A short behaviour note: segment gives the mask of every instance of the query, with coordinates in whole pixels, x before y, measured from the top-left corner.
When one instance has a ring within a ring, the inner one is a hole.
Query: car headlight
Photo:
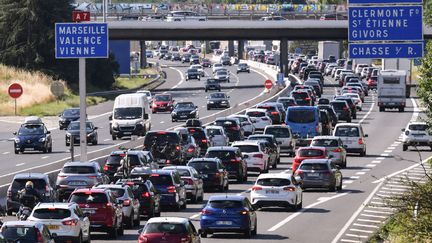
[[[95,132],[94,131],[89,133],[88,132],[87,137],[90,137],[95,136]]]
[[[144,125],[144,121],[140,120],[142,121],[137,121],[136,125]]]
[[[196,113],[196,110],[194,110],[189,113],[192,114]]]
[[[117,128],[119,126],[118,123],[113,123],[112,126],[113,128]]]
[[[18,138],[14,138],[14,142],[16,143],[20,143],[20,139]]]
[[[176,116],[177,114],[177,113],[173,111],[174,112],[171,112],[172,117],[173,116]]]
[[[214,102],[215,101],[210,101],[207,103],[213,104]]]
[[[66,132],[66,137],[70,137],[72,135],[68,132]]]
[[[45,142],[46,141],[46,137],[41,137],[39,140],[39,142]]]
[[[225,101],[220,102],[223,103],[227,103],[227,101],[223,100]]]

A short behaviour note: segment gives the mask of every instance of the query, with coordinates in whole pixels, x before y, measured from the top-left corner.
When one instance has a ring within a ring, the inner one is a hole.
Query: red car
[[[377,89],[377,81],[378,77],[376,76],[371,76],[368,80],[368,87],[369,91],[371,89]]]
[[[89,215],[91,231],[107,232],[110,238],[115,238],[119,235],[123,235],[124,231],[123,224],[123,220],[122,205],[117,203],[116,199],[111,193],[109,189],[84,188],[75,190],[71,195],[68,202],[74,202],[78,204],[84,213],[84,214]]]
[[[202,61],[201,65],[204,67],[211,67],[211,63],[210,60],[205,58],[206,59],[202,59]]]
[[[323,159],[327,158],[326,148],[322,147],[314,147],[310,146],[312,147],[302,147],[297,150],[296,155],[292,164],[292,171],[295,172],[298,168],[302,161],[306,159]]]
[[[200,243],[200,237],[196,229],[192,223],[190,219],[177,217],[157,217],[149,219],[143,229],[139,231],[140,234],[138,239],[138,243],[158,243],[162,242],[173,243]]]
[[[155,95],[152,101],[151,106],[152,113],[156,113],[159,111],[167,111],[171,112],[173,109],[174,105],[174,101],[171,94],[158,94],[156,95]]]

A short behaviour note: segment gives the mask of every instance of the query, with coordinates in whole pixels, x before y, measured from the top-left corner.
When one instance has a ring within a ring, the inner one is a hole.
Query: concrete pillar
[[[273,41],[271,40],[266,40],[262,43],[265,45],[265,50],[268,51],[272,51]]]
[[[289,73],[288,72],[288,41],[286,38],[282,38],[280,44],[280,72],[285,74],[283,75],[286,77],[287,77]]]
[[[240,59],[244,59],[244,40],[238,40],[238,57],[239,61]]]
[[[230,57],[233,57],[234,55],[234,42],[233,40],[229,40],[228,43],[228,52]]]
[[[141,68],[146,68],[147,66],[146,48],[146,46],[145,41],[140,41],[140,64]]]

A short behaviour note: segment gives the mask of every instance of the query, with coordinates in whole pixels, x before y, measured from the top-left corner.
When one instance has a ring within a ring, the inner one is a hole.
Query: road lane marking
[[[4,152],[1,154],[6,155],[10,153],[11,152]]]
[[[360,218],[356,220],[359,221],[364,222],[377,223],[381,223],[381,221],[376,220],[364,219]]]
[[[362,243],[362,241],[351,240],[345,239],[341,239],[342,242],[357,243]]]
[[[177,84],[170,88],[170,90],[172,90],[176,88],[184,82],[185,80],[183,73],[182,74],[181,70],[178,69],[173,67],[168,67],[171,69],[177,71],[180,75],[181,79],[180,80]],[[167,93],[167,91],[166,91],[162,93]]]
[[[358,179],[361,177],[359,176],[350,176],[349,179],[354,180]]]
[[[26,163],[20,163],[15,165],[18,166],[16,167],[24,165]]]
[[[356,172],[356,175],[362,175],[366,174],[366,172],[358,171],[360,172]]]
[[[344,235],[356,238],[368,238],[368,236],[353,234],[346,234]]]
[[[45,159],[51,157],[49,156],[45,156],[41,157],[41,159]]]
[[[372,103],[368,111],[359,122],[359,124],[362,124],[366,118],[370,115],[375,105],[375,96],[372,96]]]
[[[198,214],[193,215],[190,217],[189,218],[189,219],[193,219],[198,217],[202,214],[200,213],[196,213]]]
[[[372,213],[383,214],[391,214],[394,212],[386,212],[382,211],[368,210],[364,210],[364,212]]]
[[[370,163],[377,164],[378,164],[382,162],[381,160],[375,160]]]
[[[367,230],[363,230],[350,228],[349,230],[351,231],[363,233],[368,233],[369,234],[373,233],[373,231]]]
[[[104,139],[103,141],[105,142],[110,140],[112,139]]]
[[[361,227],[371,228],[375,228],[375,229],[379,228],[379,226],[373,225],[368,225],[355,223],[353,225]]]
[[[375,167],[377,165],[375,164],[367,164],[366,167]]]

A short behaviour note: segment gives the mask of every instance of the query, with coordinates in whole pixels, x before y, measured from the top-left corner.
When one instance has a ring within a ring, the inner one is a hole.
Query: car
[[[59,116],[59,129],[61,130],[66,129],[71,121],[75,121],[79,120],[80,116],[80,108],[66,108]]]
[[[102,172],[99,164],[95,161],[74,161],[72,162],[66,162],[63,166],[58,175],[57,174],[56,184],[59,200],[61,201],[68,198],[73,191],[78,188],[85,187],[89,188],[95,185],[100,184],[109,184],[109,177]]]
[[[248,115],[244,115],[234,114],[236,115],[231,115],[227,117],[234,118],[235,118],[239,119],[242,129],[243,127],[244,132],[244,136],[248,136],[254,134],[255,132],[255,128],[252,121]]]
[[[174,61],[182,61],[182,57],[181,57],[180,53],[176,52],[173,52],[172,55],[171,60]]]
[[[7,190],[6,209],[7,215],[12,215],[13,212],[17,212],[21,205],[19,201],[19,197],[18,192],[25,188],[25,184],[29,181],[33,182],[34,188],[42,196],[42,200],[46,202],[52,202],[57,201],[58,197],[56,189],[54,184],[51,180],[47,174],[33,172],[31,173],[20,173],[15,175],[12,181]]]
[[[138,169],[134,169],[131,173],[132,178],[124,179],[120,179],[115,183],[116,185],[129,186],[134,196],[139,202],[139,215],[144,215],[148,218],[159,217],[161,212],[160,198],[161,198],[160,194],[150,180],[146,180],[151,174],[146,174],[146,179],[141,178],[137,173],[133,173]]]
[[[286,125],[269,125],[265,127],[263,135],[264,134],[268,134],[273,135],[279,145],[280,149],[279,152],[282,153],[286,153],[291,156],[295,155],[296,146],[296,142],[290,127]]]
[[[248,64],[246,63],[239,63],[237,67],[237,74],[241,72],[245,72],[250,73],[250,68]]]
[[[229,143],[229,139],[225,132],[224,128],[221,126],[206,126],[205,129],[207,135],[208,135],[210,142],[212,145],[213,146],[227,146]]]
[[[330,116],[333,128],[338,122],[338,114],[337,116],[336,112],[333,107],[329,104],[327,105],[319,105],[317,106],[319,110],[326,110]]]
[[[185,127],[202,127],[202,122],[200,120],[195,118],[196,119],[190,119],[186,120],[185,125]]]
[[[38,203],[27,220],[33,222],[41,223],[47,226],[51,234],[56,234],[55,240],[57,241],[61,240],[65,241],[84,242],[88,242],[91,240],[90,229],[90,220],[84,213],[77,203]]]
[[[177,132],[178,132],[181,138],[181,149],[182,151],[185,155],[185,161],[187,161],[192,158],[199,157],[201,150],[200,146],[198,145],[198,141],[191,135],[193,134],[188,131],[188,128],[182,127],[178,127],[173,130]]]
[[[160,205],[163,207],[168,207],[173,209],[178,212],[181,209],[186,209],[187,205],[186,190],[184,182],[181,179],[179,172],[170,170],[153,170],[151,175],[149,179],[153,184],[161,196]]]
[[[402,129],[403,133],[402,137],[402,141],[403,151],[404,151],[408,150],[409,146],[413,146],[416,148],[422,146],[426,146],[432,149],[432,137],[429,132],[429,126],[424,122],[409,122],[406,127],[407,128]]]
[[[321,135],[331,135],[333,127],[332,122],[330,115],[328,111],[324,109],[319,109],[320,119],[320,121],[322,129]]]
[[[219,232],[237,232],[242,233],[246,239],[257,234],[257,215],[254,208],[247,197],[243,196],[225,195],[218,195],[216,196],[211,196],[204,207],[201,212],[200,225],[201,229],[200,230],[201,237],[206,238],[208,234],[213,234]]]
[[[181,242],[196,243],[200,243],[200,237],[195,227],[190,219],[177,217],[160,217],[156,218],[153,218],[146,222],[144,228],[139,231],[138,243],[163,242]]]
[[[163,167],[165,165],[170,165],[175,164],[179,165],[184,163],[186,156],[184,147],[182,148],[181,138],[178,132],[174,131],[168,131],[161,130],[157,131],[149,131],[146,135],[144,139],[144,149],[151,152],[152,156],[159,165],[159,167]]]
[[[363,102],[362,101],[359,95],[360,94],[352,93],[345,93],[344,95],[352,98],[356,107],[356,108],[358,111],[362,111]]]
[[[285,111],[288,107],[293,106],[297,106],[296,100],[292,97],[279,97],[276,102],[279,103],[283,104]]]
[[[229,182],[228,173],[225,167],[220,159],[216,158],[195,158],[188,162],[187,166],[195,169],[199,174],[202,179],[203,183],[203,190],[208,191],[215,190],[224,191],[228,191],[229,187]]]
[[[336,100],[345,100],[348,104],[351,111],[351,115],[352,119],[357,119],[357,109],[355,104],[352,98],[350,97],[345,96],[341,95],[343,96],[337,96],[333,99]]]
[[[174,102],[173,98],[171,94],[156,94],[153,99],[151,105],[151,107],[152,113],[156,113],[160,111],[169,111],[171,112],[174,108]]]
[[[272,120],[265,109],[261,109],[251,108],[252,109],[248,109],[245,111],[245,115],[249,116],[252,122],[255,129],[255,131],[263,131],[267,125],[271,125],[273,124]]]
[[[230,65],[232,65],[231,60],[232,59],[228,56],[222,56],[220,60],[220,63],[225,66],[226,65],[232,66]]]
[[[213,78],[209,79],[207,79],[206,82],[205,88],[205,92],[208,92],[208,90],[217,90],[217,91],[221,92],[221,86],[218,81],[219,80],[217,80]]]
[[[77,203],[84,213],[89,215],[90,223],[90,232],[106,232],[111,239],[114,239],[124,234],[123,219],[122,205],[117,202],[111,191],[107,189],[89,188],[83,188],[73,191],[68,201],[71,203]]]
[[[376,90],[377,88],[378,76],[371,76],[367,81],[368,89],[371,90]]]
[[[329,105],[330,103],[330,99],[326,98],[319,98],[319,99],[317,103],[319,105]]]
[[[290,96],[294,98],[296,102],[297,105],[302,106],[313,106],[314,104],[313,98],[311,97],[307,91],[299,90],[295,91],[290,92]]]
[[[290,107],[287,109],[287,113],[285,121],[285,124],[289,126],[294,134],[298,136],[296,143],[299,145],[307,145],[309,140],[315,136],[321,135],[322,131],[322,127],[320,122],[319,109],[315,106],[299,106],[295,107]]]
[[[306,159],[324,159],[328,157],[325,147],[310,146],[308,147],[303,147],[299,148],[296,152],[296,155],[292,163],[292,171],[295,172],[298,168],[302,161]]]
[[[332,192],[342,190],[343,177],[341,172],[338,166],[333,164],[330,159],[307,159],[303,160],[299,167],[295,172],[295,175],[301,177],[302,185],[302,189],[315,188],[326,188]]]
[[[367,149],[365,138],[369,136],[364,133],[363,129],[361,124],[349,123],[340,123],[336,125],[336,126],[333,132],[333,136],[341,137],[340,138],[345,146],[346,144],[346,149],[348,153],[359,153],[362,157],[366,156],[366,147]]]
[[[243,157],[241,152],[239,148],[227,146],[223,146],[219,147],[210,147],[207,152],[204,158],[216,158],[221,160],[224,167],[227,170],[229,179],[235,179],[239,182],[246,182],[248,177],[247,163]]]
[[[69,124],[65,136],[65,145],[68,146],[81,143],[80,142],[80,122],[78,121],[74,121]],[[88,144],[97,145],[98,143],[98,127],[96,126],[91,122],[87,121],[86,124],[86,140]]]
[[[283,122],[284,118],[283,113],[280,109],[276,102],[268,102],[264,103],[261,103],[256,105],[255,108],[258,109],[263,109],[267,111],[268,115],[272,120],[272,124],[280,124]]]
[[[215,63],[212,68],[212,72],[215,73],[219,70],[223,69],[224,70],[225,70],[224,66],[220,63]]]
[[[179,120],[186,120],[192,118],[199,118],[199,116],[198,107],[192,102],[178,102],[174,107],[173,111],[171,113],[172,122],[175,122]]]
[[[235,118],[225,117],[219,117],[215,119],[214,125],[218,126],[222,126],[224,128],[225,132],[229,139],[229,142],[239,141],[244,139],[244,131],[242,127],[241,126],[239,119]]]
[[[55,243],[55,237],[51,233],[47,225],[45,225],[39,222],[27,221],[7,221],[3,223],[1,229],[1,233],[5,243],[14,242],[21,242],[25,243],[29,242],[46,243]],[[23,239],[21,241],[17,239]]]
[[[149,103],[151,102],[153,98],[152,95],[151,91],[145,90],[138,90],[137,93],[140,93],[145,95],[146,96]]]
[[[304,82],[304,85],[307,85],[312,86],[318,98],[320,98],[322,94],[322,90],[321,85],[319,79],[309,79]]]
[[[268,142],[264,144],[267,149],[269,150],[268,153],[270,156],[270,165],[275,166],[274,163],[280,163],[280,156],[281,152],[280,151],[280,147],[278,141],[277,141],[275,136],[271,134],[256,134],[248,137],[247,140],[262,140]]]
[[[18,131],[13,133],[14,137],[13,139],[14,143],[14,154],[23,153],[26,151],[41,151],[44,153],[52,153],[52,138],[51,133],[46,127],[40,118],[33,116],[26,118],[24,122],[20,127]]]
[[[200,80],[201,74],[198,70],[198,69],[193,68],[189,68],[186,72],[185,75],[186,73],[185,77],[186,76],[185,80],[188,81],[192,79],[195,79]]]
[[[209,59],[205,58],[204,57],[201,61],[201,65],[204,67],[211,67],[212,64],[211,63]]]
[[[187,127],[188,132],[192,135],[200,149],[200,151],[199,155],[204,155],[210,145],[210,141],[208,137],[204,128],[200,127]]]
[[[239,148],[242,154],[243,158],[246,162],[248,171],[255,171],[261,173],[268,173],[269,168],[271,163],[269,154],[264,144],[259,141],[236,141],[230,146],[234,147]],[[277,165],[274,162],[273,165]]]
[[[210,110],[214,108],[229,108],[230,106],[229,98],[231,97],[226,94],[227,93],[221,92],[217,92],[213,93],[210,93],[209,96],[205,97],[207,98],[207,110]]]
[[[183,55],[181,59],[181,62],[184,63],[190,63],[191,58],[191,54],[187,53],[183,54]]]
[[[311,146],[316,147],[323,147],[326,149],[326,153],[333,163],[338,165],[342,168],[346,168],[347,164],[347,154],[345,146],[342,141],[339,137],[331,136],[315,136],[311,142]]]
[[[287,19],[281,16],[277,16],[272,15],[270,16],[261,17],[260,20],[261,21],[282,21],[287,20]]]
[[[292,211],[297,211],[302,209],[303,199],[303,192],[301,186],[301,179],[297,178],[297,180],[292,173],[269,173],[259,175],[254,185],[251,189],[250,198],[252,204],[256,209],[266,207],[282,207]]]
[[[152,50],[146,50],[146,57],[149,58],[153,58],[154,57],[153,52]]]
[[[343,120],[349,123],[350,123],[352,119],[351,110],[347,102],[343,100],[334,100],[330,102],[331,107],[333,108],[337,115],[338,120]]]
[[[202,176],[199,173],[194,167],[188,166],[168,166],[161,169],[164,170],[177,170],[180,175],[185,185],[187,199],[190,199],[192,203],[202,202],[204,198],[204,188]]]
[[[194,54],[192,54],[190,58],[190,62],[191,66],[193,64],[198,64],[200,63],[200,59],[198,55]],[[189,51],[191,51],[190,49]]]
[[[215,73],[213,78],[219,82],[228,82],[229,84],[230,80],[230,75],[229,71],[225,70],[217,70],[219,71],[215,71],[217,72]]]
[[[204,77],[205,75],[205,73],[202,65],[198,64],[193,64],[195,65],[191,65],[190,68],[191,69],[197,69],[199,73],[200,77]]]
[[[134,167],[139,166],[143,166],[156,167],[157,165],[153,158],[152,154],[148,151],[132,150],[127,151],[121,150],[112,151],[106,160],[103,169],[104,173],[109,177],[111,182],[114,182],[114,175],[117,171],[121,164],[121,159],[129,159],[129,166]]]

